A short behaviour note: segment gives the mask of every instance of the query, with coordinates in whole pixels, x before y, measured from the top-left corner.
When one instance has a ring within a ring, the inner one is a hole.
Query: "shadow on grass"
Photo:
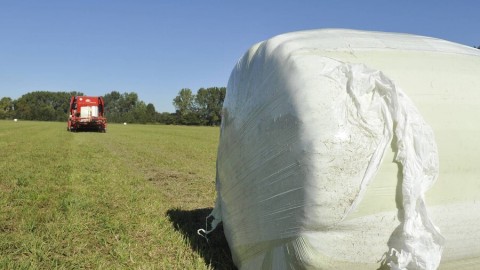
[[[206,264],[211,266],[214,269],[236,269],[233,263],[229,247],[225,238],[223,228],[221,224],[208,236],[208,241],[197,234],[197,230],[201,228],[205,228],[205,218],[209,215],[213,208],[204,208],[202,209],[189,210],[173,209],[168,210],[166,214],[171,221],[175,229],[183,234],[193,250],[198,253],[203,257]]]

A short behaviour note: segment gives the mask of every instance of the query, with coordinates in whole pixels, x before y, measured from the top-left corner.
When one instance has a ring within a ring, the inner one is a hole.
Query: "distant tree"
[[[31,120],[54,121],[66,121],[69,107],[70,96],[83,95],[83,93],[72,91],[74,92],[60,92],[38,91],[33,92],[21,96],[18,100],[14,101],[15,106],[14,117],[22,119]]]
[[[56,115],[55,108],[50,104],[43,104],[36,110],[37,114],[36,115],[35,120],[48,121],[54,121],[58,119],[56,119]],[[63,120],[67,120],[66,119],[65,115]]]
[[[109,122],[118,123],[128,122],[131,123],[147,123],[148,119],[146,111],[147,107],[144,102],[138,99],[138,94],[134,92],[126,92],[121,94],[117,91],[113,91],[105,95],[104,96],[106,115]]]
[[[105,114],[109,122],[122,122],[121,115],[123,112],[120,102],[121,104],[122,95],[117,91],[111,91],[113,92],[104,95],[105,109]]]
[[[135,119],[134,122],[139,123],[145,124],[149,121],[147,113],[147,105],[142,101],[138,101],[132,111],[133,111],[134,119]]]
[[[199,123],[194,123],[191,121],[195,121],[195,117],[193,115],[195,114],[194,109],[194,105],[195,97],[192,92],[189,88],[184,88],[179,91],[177,96],[173,100],[173,104],[176,109],[177,124],[190,125],[194,125]]]
[[[170,125],[175,124],[177,124],[176,120],[177,120],[176,114],[174,113],[164,112],[162,113],[156,113],[156,121],[159,123]]]
[[[173,103],[173,104],[180,115],[184,115],[189,113],[192,112],[194,99],[195,98],[191,90],[187,88],[184,88],[179,91],[178,95],[174,98]]]
[[[128,111],[132,111],[137,105],[138,102],[139,104],[138,94],[134,92],[129,92],[131,93],[126,92],[122,94],[123,99],[121,99],[122,103],[123,104],[121,104],[124,110],[128,112]]]
[[[0,119],[7,119],[12,118],[14,111],[14,101],[9,97],[2,97],[0,101]]]
[[[226,92],[226,87],[211,87],[206,89],[201,87],[198,91],[196,95],[193,95],[190,89],[186,88],[182,89],[172,102],[176,109],[176,123],[186,125],[219,125],[221,120],[221,111]]]
[[[199,89],[196,95],[195,103],[199,116],[203,121],[204,124],[209,125],[219,125],[221,120],[221,112],[226,93],[226,87],[217,88],[219,87],[211,87],[206,89],[202,88]]]
[[[146,107],[146,118],[147,122],[153,123],[151,122],[156,122],[156,111],[154,105],[152,103],[148,103]]]

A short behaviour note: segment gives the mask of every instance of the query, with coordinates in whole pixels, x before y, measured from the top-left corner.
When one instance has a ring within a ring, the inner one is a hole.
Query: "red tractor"
[[[106,132],[107,120],[104,116],[104,112],[105,106],[104,101],[102,97],[82,96],[72,96],[70,102],[68,125],[67,130],[70,131],[75,132],[78,130],[92,130],[102,132]]]

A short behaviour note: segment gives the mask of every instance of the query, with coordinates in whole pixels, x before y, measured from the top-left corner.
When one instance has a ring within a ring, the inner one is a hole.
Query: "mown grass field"
[[[148,125],[109,125],[107,133],[85,132],[71,133],[66,131],[66,123],[19,121],[0,121],[0,269],[233,269],[231,256],[221,229],[211,234],[209,243],[196,234],[197,229],[205,226],[205,218],[213,208],[215,197],[215,163],[219,132],[219,128]]]

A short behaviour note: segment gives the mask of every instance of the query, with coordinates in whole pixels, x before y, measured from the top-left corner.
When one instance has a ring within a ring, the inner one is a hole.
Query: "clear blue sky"
[[[157,111],[175,111],[171,102],[181,88],[190,88],[194,93],[201,87],[226,86],[231,70],[237,61],[251,45],[281,33],[310,29],[327,28],[343,28],[408,33],[435,37],[471,46],[480,46],[480,0],[464,1],[363,1],[279,0],[262,1],[156,0],[0,0],[0,97],[7,96],[16,99],[26,93],[39,90],[60,91],[80,91],[90,95],[102,95],[113,91],[138,93],[141,100],[155,105]]]

